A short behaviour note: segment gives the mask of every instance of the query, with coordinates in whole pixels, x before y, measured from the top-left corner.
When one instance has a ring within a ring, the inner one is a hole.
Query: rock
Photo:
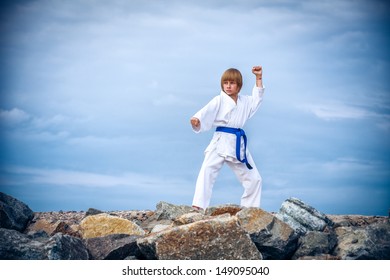
[[[154,214],[154,219],[159,220],[173,220],[177,217],[190,212],[191,210],[192,212],[192,207],[183,205],[179,205],[179,206],[165,202],[161,201],[156,205],[156,210]]]
[[[1,225],[10,228],[0,228],[0,259],[13,260],[80,259],[116,259],[120,260],[157,259],[294,259],[302,260],[357,259],[390,260],[390,222],[388,216],[330,215],[326,216],[297,199],[291,198],[284,202],[279,213],[273,214],[258,208],[245,208],[232,204],[221,205],[207,208],[205,213],[194,212],[190,206],[179,206],[163,202],[158,203],[156,211],[113,211],[102,213],[98,210],[90,208],[86,213],[82,211],[32,212],[27,205],[7,195],[0,193],[0,215]]]
[[[297,250],[291,259],[301,259],[304,257],[315,259],[312,257],[317,257],[321,259],[325,255],[327,260],[337,243],[337,238],[334,232],[328,233],[327,232],[309,231],[305,235],[300,237]]]
[[[89,260],[89,255],[87,249],[79,238],[74,237],[60,233],[58,233],[51,237],[44,247],[47,255],[47,259],[52,260]]]
[[[333,223],[333,227],[335,228],[340,227],[348,227],[352,226],[359,227],[365,227],[371,224],[376,223],[384,223],[388,222],[386,217],[384,216],[372,216],[352,215],[327,215],[327,216],[331,221]]]
[[[56,226],[51,234],[52,235],[56,234],[57,233],[62,233],[67,235],[76,237],[81,238],[81,235],[79,231],[78,230],[74,230],[71,226],[66,223],[62,221],[60,221]]]
[[[161,226],[168,227],[172,225],[172,220],[156,220],[152,218],[150,219],[145,221],[141,224],[141,228],[146,232],[148,233],[152,232],[152,231],[155,227],[156,229]]]
[[[205,219],[206,216],[200,213],[196,212],[192,212],[180,216],[174,219],[173,223],[177,226],[182,225],[188,224]]]
[[[35,221],[34,221],[27,227],[26,232],[30,234],[32,234],[36,232],[42,231],[46,232],[49,236],[53,235],[54,230],[55,230],[60,222],[61,221],[51,222],[45,219],[40,219]]]
[[[239,225],[236,217],[219,217],[208,220],[195,222],[190,224],[180,226],[138,239],[137,243],[142,253],[146,259],[175,260],[218,260],[229,259],[233,260],[258,259],[262,259],[261,255],[247,234]]]
[[[151,233],[154,233],[162,231],[172,227],[171,225],[163,224],[158,224],[156,225],[155,225],[151,231]]]
[[[34,217],[27,227],[24,233],[31,234],[40,231],[45,231],[48,235],[52,236],[60,232],[72,236],[77,237],[81,237],[79,230],[79,224],[84,216],[84,212],[67,211],[69,212],[60,211],[58,212],[45,212],[47,213],[37,212],[35,213]]]
[[[85,217],[80,224],[80,231],[83,238],[87,238],[100,237],[112,234],[117,234],[140,235],[144,235],[145,233],[143,229],[133,222],[128,220],[103,213],[104,214],[99,214]]]
[[[275,214],[276,217],[281,220],[288,224],[295,230],[300,234],[304,234],[307,231],[323,231],[327,225],[331,225],[332,223],[327,217],[326,215],[320,212],[296,198],[288,198],[282,205],[278,213]]]
[[[0,259],[7,260],[87,260],[89,256],[86,248],[83,244],[80,239],[59,233],[50,238],[45,238],[41,236],[37,239],[32,238],[32,237],[14,230],[4,229],[0,228]]]
[[[234,204],[224,204],[222,205],[215,206],[211,207],[208,207],[205,212],[206,215],[215,216],[221,215],[227,213],[228,213],[233,216],[237,214],[236,213],[242,210],[243,208],[244,207]]]
[[[333,253],[342,259],[351,260],[373,259],[376,260],[390,260],[390,223],[379,223],[370,225],[365,228],[349,227],[339,227],[335,229],[338,239],[338,243]]]
[[[135,236],[123,234],[111,234],[113,235],[102,236],[104,237],[89,238],[84,240],[84,243],[90,253],[90,259],[99,260],[123,260],[130,257],[136,259],[140,256],[139,250],[137,246],[136,239],[140,236]]]
[[[13,229],[23,233],[29,221],[31,221],[34,215],[33,211],[25,204],[22,202],[4,193],[0,192],[0,228]]]
[[[281,221],[269,213],[258,208],[245,208],[236,214],[242,228],[249,233],[252,240],[262,254],[264,259],[288,259],[293,254],[297,247],[298,235],[296,235],[294,230],[287,224]]]
[[[143,223],[143,222],[147,220],[154,215],[154,211],[144,210],[138,211],[133,210],[129,211],[108,211],[107,213],[115,216],[129,220],[138,224],[139,225]]]
[[[23,234],[15,230],[0,228],[0,260],[40,260],[47,259],[43,248],[44,244],[43,242],[35,241],[27,236],[26,234]]]
[[[90,208],[86,211],[85,216],[90,216],[105,213],[102,211],[94,208]]]
[[[321,255],[311,256],[303,256],[299,258],[297,259],[299,260],[340,260],[340,257],[331,255],[329,254],[319,254]]]

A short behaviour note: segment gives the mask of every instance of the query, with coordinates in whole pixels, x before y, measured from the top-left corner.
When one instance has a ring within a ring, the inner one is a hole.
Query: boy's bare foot
[[[204,212],[203,208],[193,205],[193,207],[192,205],[193,211],[197,212],[202,213]]]

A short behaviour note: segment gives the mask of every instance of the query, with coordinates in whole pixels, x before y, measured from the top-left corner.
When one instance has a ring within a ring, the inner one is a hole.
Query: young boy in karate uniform
[[[252,71],[256,78],[256,83],[253,88],[251,96],[239,95],[242,85],[242,75],[237,69],[231,68],[225,71],[221,78],[221,94],[215,97],[204,107],[193,116],[190,121],[193,129],[196,133],[203,132],[209,130],[213,127],[217,128],[210,143],[205,151],[205,157],[198,176],[192,205],[194,209],[199,210],[205,209],[209,206],[214,183],[220,170],[225,162],[234,172],[244,188],[244,192],[241,198],[241,206],[250,207],[260,207],[260,200],[262,184],[262,179],[246,146],[247,142],[245,133],[242,129],[248,119],[252,117],[259,107],[262,101],[264,90],[262,79],[262,66],[253,66]]]

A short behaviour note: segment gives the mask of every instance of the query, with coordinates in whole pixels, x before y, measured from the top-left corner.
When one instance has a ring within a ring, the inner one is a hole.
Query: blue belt
[[[236,157],[240,162],[245,163],[248,169],[252,169],[252,167],[248,162],[246,154],[247,138],[243,129],[238,128],[224,127],[220,126],[216,128],[217,133],[218,132],[223,132],[233,134],[237,135],[236,136]],[[243,137],[244,141],[244,158],[241,160],[240,152],[241,144],[241,137]]]

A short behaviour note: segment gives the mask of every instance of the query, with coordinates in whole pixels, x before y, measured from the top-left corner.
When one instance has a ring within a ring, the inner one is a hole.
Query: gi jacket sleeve
[[[194,132],[198,133],[206,131],[211,129],[212,128],[221,104],[221,100],[220,96],[215,96],[209,103],[196,113],[193,117],[198,118],[200,121],[200,127],[198,130],[194,129],[193,128]]]
[[[258,109],[260,106],[262,102],[264,93],[264,87],[260,88],[261,87],[256,87],[256,85],[255,85],[252,90],[252,94],[253,95],[249,96],[250,102],[250,108],[249,112],[248,119],[252,117]]]

